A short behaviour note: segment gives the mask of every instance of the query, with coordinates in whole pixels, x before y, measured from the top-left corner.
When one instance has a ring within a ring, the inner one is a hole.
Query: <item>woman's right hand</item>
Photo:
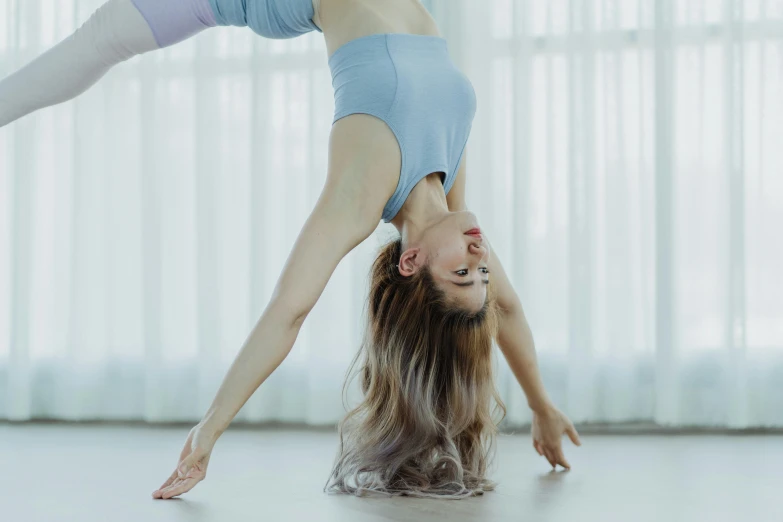
[[[217,439],[216,435],[205,429],[199,424],[190,431],[178,461],[177,467],[172,474],[161,487],[152,493],[153,498],[160,499],[169,499],[187,492],[206,477],[206,472],[212,450]]]

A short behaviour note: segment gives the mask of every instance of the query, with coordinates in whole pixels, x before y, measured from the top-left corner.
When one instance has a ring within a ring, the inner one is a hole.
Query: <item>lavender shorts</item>
[[[203,30],[217,25],[215,16],[208,0],[131,0],[135,6],[146,20],[158,44],[162,48],[178,43],[198,33]]]

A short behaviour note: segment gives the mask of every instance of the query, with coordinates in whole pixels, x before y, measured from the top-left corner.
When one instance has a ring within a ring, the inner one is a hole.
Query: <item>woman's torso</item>
[[[370,156],[358,146],[348,151],[359,163],[366,160],[361,169],[369,178],[362,181],[380,187],[386,197],[382,218],[388,222],[394,219],[415,186],[426,176],[439,172],[446,195],[453,185],[469,134],[476,108],[475,94],[469,80],[460,72],[451,59],[446,42],[438,33],[435,23],[418,0],[320,0],[321,28],[326,38],[335,99],[334,129],[338,128],[341,119],[354,115],[368,115],[383,121],[391,133],[382,130],[377,139],[388,144],[384,162],[378,160],[378,152],[374,148]]]
[[[440,35],[436,23],[419,0],[313,0],[316,15],[313,19],[323,31],[330,58],[338,48],[351,41],[365,36],[388,33],[430,35]]]

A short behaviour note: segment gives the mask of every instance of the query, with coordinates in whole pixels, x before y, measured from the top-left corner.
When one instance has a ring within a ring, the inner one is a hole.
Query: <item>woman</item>
[[[214,444],[249,397],[288,355],[303,323],[341,259],[374,232],[380,219],[395,225],[401,237],[384,248],[374,264],[366,338],[355,362],[363,357],[360,375],[365,400],[340,423],[341,445],[327,489],[356,494],[374,490],[394,494],[456,498],[478,494],[495,486],[484,476],[497,424],[490,415],[490,401],[505,413],[491,378],[491,342],[495,338],[526,394],[533,413],[533,446],[553,466],[569,467],[559,443],[564,432],[579,445],[573,425],[547,398],[538,372],[532,338],[520,301],[465,202],[465,147],[475,111],[475,96],[470,82],[455,67],[433,20],[417,0],[109,0],[75,34],[0,83],[0,127],[37,109],[73,98],[98,80],[112,66],[135,55],[177,43],[213,25],[247,25],[262,36],[288,39],[314,30],[324,32],[335,91],[336,111],[330,139],[327,181],[292,250],[269,303],[231,367],[203,420],[190,431],[175,471],[152,497],[171,498],[186,492],[204,478]]]

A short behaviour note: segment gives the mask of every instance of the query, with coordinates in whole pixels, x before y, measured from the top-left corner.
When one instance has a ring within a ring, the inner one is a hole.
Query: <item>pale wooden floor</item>
[[[184,428],[161,428],[58,424],[10,425],[0,425],[0,520],[11,522],[60,521],[98,522],[261,521],[377,522],[394,520],[467,522],[504,521],[599,521],[603,522],[684,521],[783,521],[783,438],[779,435],[755,436],[584,436],[582,448],[567,448],[573,471],[550,473],[546,462],[534,453],[528,435],[500,436],[494,477],[500,488],[481,497],[457,501],[436,501],[405,498],[360,498],[328,495],[322,492],[337,445],[337,433],[299,430],[228,431],[218,443],[211,461],[208,479],[178,501],[153,500],[149,494],[170,474],[188,430]]]

